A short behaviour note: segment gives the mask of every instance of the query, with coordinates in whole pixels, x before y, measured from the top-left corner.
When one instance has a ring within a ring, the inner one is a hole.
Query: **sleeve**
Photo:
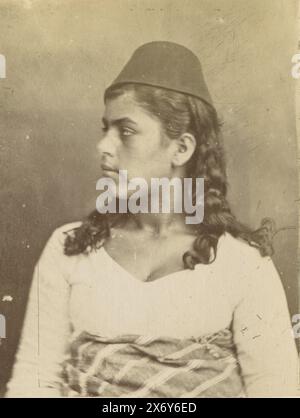
[[[233,333],[239,362],[245,385],[247,397],[279,397],[300,396],[299,387],[299,366],[297,350],[293,333],[285,294],[280,277],[271,258],[267,257],[262,257],[257,253],[246,278],[242,297],[234,312],[233,321]]]
[[[8,384],[8,388],[5,397],[54,397],[59,396],[60,379],[59,375],[70,328],[68,309],[69,287],[65,270],[66,258],[62,250],[62,238],[63,234],[56,230],[49,239],[35,268],[27,306],[23,328],[11,379]]]

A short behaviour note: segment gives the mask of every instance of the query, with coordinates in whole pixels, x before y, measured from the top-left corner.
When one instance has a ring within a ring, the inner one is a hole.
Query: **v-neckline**
[[[185,272],[189,275],[194,272],[200,267],[208,267],[212,264],[196,264],[194,270],[187,269],[183,269],[173,272],[169,273],[158,278],[150,281],[146,280],[146,281],[141,280],[128,271],[128,270],[116,261],[108,252],[102,244],[100,250],[104,255],[112,264],[116,266],[116,267],[129,281],[134,282],[138,285],[142,286],[147,285],[147,286],[156,285],[165,281],[165,279],[170,279],[171,276],[181,275]],[[217,247],[217,251],[219,251],[221,245],[228,235],[225,231],[219,238]]]
[[[184,269],[169,273],[158,278],[154,280],[147,280],[145,281],[141,280],[131,273],[111,256],[105,248],[103,245],[100,250],[102,250],[103,254],[109,259],[111,263],[115,265],[118,270],[120,271],[132,281],[137,282],[137,284],[144,285],[152,285],[157,282],[161,282],[170,277],[173,276],[184,273],[185,272],[192,272],[196,270]]]

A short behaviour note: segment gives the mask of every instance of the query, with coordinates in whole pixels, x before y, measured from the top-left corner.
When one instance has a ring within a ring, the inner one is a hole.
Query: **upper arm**
[[[70,329],[68,309],[69,287],[65,265],[66,261],[62,249],[62,233],[56,229],[49,239],[35,268],[27,306],[23,328],[11,379],[8,385],[7,397],[31,397],[59,395],[60,367]]]
[[[233,319],[233,328],[238,357],[248,396],[297,396],[299,371],[298,366],[298,357],[291,325],[290,317],[285,294],[280,277],[271,258],[267,257],[262,257],[257,253],[251,260],[251,265],[240,280],[244,280],[242,297],[235,309]]]

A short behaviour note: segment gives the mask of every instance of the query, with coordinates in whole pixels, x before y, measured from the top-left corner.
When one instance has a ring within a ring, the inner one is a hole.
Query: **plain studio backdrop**
[[[47,239],[54,228],[64,223],[80,219],[94,209],[97,195],[96,182],[99,176],[99,164],[95,148],[101,134],[101,119],[103,108],[103,92],[138,46],[146,42],[157,40],[175,41],[193,50],[200,59],[211,94],[222,121],[230,186],[229,199],[233,209],[240,220],[256,229],[262,217],[274,217],[278,228],[286,228],[276,234],[274,261],[282,278],[292,315],[298,312],[297,257],[297,210],[298,190],[296,162],[297,150],[294,97],[295,81],[291,76],[291,56],[297,52],[296,29],[297,2],[293,0],[150,0],[105,0],[89,1],[79,0],[25,1],[0,0],[0,53],[6,57],[6,78],[0,81],[1,220],[1,268],[0,313],[6,316],[7,334],[0,347],[0,380],[3,387],[9,376],[21,329],[33,268]]]

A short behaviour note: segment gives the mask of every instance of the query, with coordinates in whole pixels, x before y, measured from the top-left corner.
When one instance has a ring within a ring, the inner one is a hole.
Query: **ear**
[[[176,140],[175,141],[175,149],[172,160],[173,167],[177,167],[185,165],[190,159],[192,156],[196,148],[196,141],[195,136],[189,133],[184,133]]]

